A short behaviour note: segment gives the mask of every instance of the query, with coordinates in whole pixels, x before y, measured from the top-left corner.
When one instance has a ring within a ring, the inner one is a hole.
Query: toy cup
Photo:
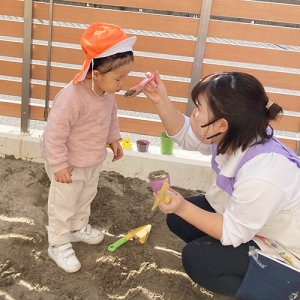
[[[163,132],[161,135],[161,154],[163,154],[172,155],[174,147],[174,141],[169,137],[168,136],[166,132]]]
[[[157,193],[161,188],[166,179],[167,179],[170,186],[170,176],[168,172],[164,170],[157,170],[159,171],[154,171],[150,173],[149,172],[149,177],[150,185],[153,191],[153,192]]]
[[[148,149],[150,142],[146,140],[137,140],[136,145],[137,143],[137,150],[140,152],[147,152],[148,150]]]

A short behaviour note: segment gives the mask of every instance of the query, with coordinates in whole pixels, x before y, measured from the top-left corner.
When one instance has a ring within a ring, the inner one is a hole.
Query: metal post
[[[45,104],[44,115],[44,119],[46,122],[48,117],[49,99],[50,79],[51,56],[52,36],[53,15],[53,0],[50,0],[49,7],[49,18],[48,37],[48,41],[47,60],[47,66],[46,73],[47,71],[46,78],[46,87]]]
[[[23,56],[22,79],[22,92],[21,115],[21,132],[29,132],[29,126],[30,118],[29,120],[30,91],[30,78],[31,54],[31,47],[32,25],[32,20],[33,0],[25,0],[24,3],[24,17],[23,52]]]
[[[210,19],[212,3],[213,0],[203,0],[202,4],[201,13],[198,30],[196,47],[195,50],[194,61],[192,71],[192,75],[189,93],[187,109],[186,114],[189,116],[194,108],[194,105],[191,99],[190,95],[193,88],[199,81],[201,78],[202,71],[204,58],[205,49],[209,23]]]

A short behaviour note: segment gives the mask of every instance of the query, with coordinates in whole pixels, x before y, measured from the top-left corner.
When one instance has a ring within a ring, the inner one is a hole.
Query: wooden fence
[[[300,5],[240,0],[201,0],[178,1],[164,0],[156,1],[126,0],[80,0],[53,2],[48,3],[29,0],[0,0],[0,115],[22,118],[21,131],[30,130],[28,120],[44,120],[49,112],[48,103],[52,101],[59,90],[70,81],[80,68],[85,57],[79,46],[80,37],[88,24],[99,21],[113,23],[125,29],[129,35],[136,35],[138,39],[135,48],[135,62],[133,71],[127,79],[124,90],[134,85],[143,78],[146,71],[159,70],[163,77],[172,100],[179,111],[188,114],[191,110],[189,95],[192,86],[202,77],[213,72],[228,71],[240,71],[252,74],[263,83],[271,100],[283,106],[285,113],[279,122],[272,124],[281,140],[299,154],[300,110]],[[119,120],[122,132],[126,132],[157,136],[164,130],[160,120],[151,117],[155,114],[155,108],[143,95],[130,99],[124,98],[121,93],[116,98],[120,112]],[[13,101],[6,98],[13,95]]]

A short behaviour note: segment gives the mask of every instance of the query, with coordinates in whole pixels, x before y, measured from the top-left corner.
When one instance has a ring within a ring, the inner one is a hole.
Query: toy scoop
[[[123,237],[118,240],[112,244],[108,246],[108,250],[112,252],[113,251],[114,251],[129,240],[133,238],[135,239],[139,239],[139,241],[141,244],[145,244],[146,243],[152,226],[150,225],[152,224],[148,224],[137,228],[132,229]]]
[[[154,74],[152,73],[150,77],[148,77],[143,80],[137,85],[133,87],[132,87],[123,95],[126,97],[131,98],[129,97],[134,97],[141,93],[145,85],[149,82],[154,78]]]

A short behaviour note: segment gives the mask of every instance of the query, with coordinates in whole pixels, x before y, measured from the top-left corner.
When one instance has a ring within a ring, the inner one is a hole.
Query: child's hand
[[[72,173],[72,172],[70,168],[66,168],[54,173],[54,177],[57,182],[64,183],[68,183],[66,184],[72,183],[72,177],[71,179]]]
[[[119,160],[121,157],[122,159],[123,153],[123,149],[119,142],[117,141],[115,142],[113,142],[109,144],[110,148],[112,149],[114,157],[113,155],[112,163],[113,162]]]
[[[155,104],[159,104],[164,99],[168,97],[166,88],[161,79],[159,75],[159,73],[157,70],[153,73],[154,75],[154,79],[152,80],[147,84],[145,86],[143,90],[144,93],[147,97],[150,100]]]

